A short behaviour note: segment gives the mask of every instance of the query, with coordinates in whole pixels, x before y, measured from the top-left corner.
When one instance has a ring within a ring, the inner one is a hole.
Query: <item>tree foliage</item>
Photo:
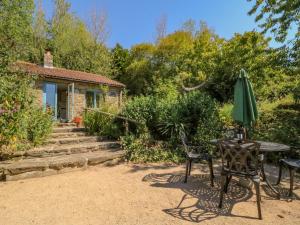
[[[20,72],[14,71],[13,64],[18,59],[28,60],[33,47],[32,36],[32,24],[33,0],[11,1],[0,1],[0,78],[0,159],[8,150],[15,150],[27,144],[37,144],[41,142],[50,129],[52,122],[51,116],[47,113],[37,108],[33,112],[32,108],[34,103],[34,97],[32,92],[33,78]],[[47,126],[31,126],[35,123],[31,122],[39,118],[40,125],[49,125]]]
[[[256,18],[255,17],[256,22],[262,21],[259,27],[263,28],[263,33],[266,33],[267,31],[271,31],[271,33],[274,33],[276,40],[281,42],[285,41],[288,34],[289,28],[290,30],[294,24],[297,30],[296,35],[295,33],[295,38],[300,38],[300,2],[296,0],[256,0],[255,4],[249,12],[250,15],[257,13]],[[254,0],[247,0],[252,1]]]
[[[262,34],[255,32],[247,32],[243,34],[237,34],[231,39],[223,44],[221,52],[218,57],[217,64],[214,76],[209,86],[209,91],[219,99],[227,101],[232,97],[234,83],[235,83],[238,72],[243,68],[247,71],[253,84],[256,95],[259,99],[267,99],[265,98],[274,99],[287,94],[289,87],[291,84],[292,77],[288,76],[285,66],[280,58],[282,57],[281,52],[269,48],[268,43],[269,42]]]
[[[34,0],[17,0],[13,1],[7,0],[1,0],[0,3],[0,61],[1,67],[9,65],[8,63],[20,58],[25,59],[28,57],[27,53],[32,44],[31,40],[32,34],[32,29],[31,25],[32,19],[32,13],[34,9]]]
[[[300,1],[296,0],[256,0],[255,4],[249,12],[250,15],[256,14],[255,22],[260,22],[259,26],[263,29],[263,33],[270,31],[275,36],[275,40],[281,42],[286,41],[289,31],[295,29],[295,34],[291,41],[290,39],[291,47],[290,58],[291,58],[295,67],[296,72],[294,73],[299,73],[300,63]],[[252,1],[254,0],[247,0]]]
[[[115,79],[122,81],[125,79],[126,73],[126,69],[129,64],[129,52],[126,48],[125,50],[121,45],[117,43],[115,47],[111,50],[112,64],[112,77]]]
[[[50,38],[50,46],[53,50],[54,56],[54,63],[58,66],[70,69],[92,72],[109,76],[111,72],[110,68],[111,60],[108,49],[101,43],[98,43],[93,35],[88,31],[87,27],[80,19],[70,12],[70,4],[64,0],[55,0],[55,8],[54,15],[51,21]]]
[[[182,90],[182,84],[186,87],[193,87],[198,85],[220,101],[225,102],[233,98],[233,87],[239,71],[243,68],[247,71],[253,84],[258,99],[275,99],[283,96],[290,92],[293,88],[296,77],[291,73],[291,64],[287,49],[273,49],[269,47],[269,39],[259,32],[252,31],[241,34],[235,34],[231,39],[227,40],[218,36],[205,22],[201,22],[198,29],[193,21],[189,20],[184,24],[182,29],[168,35],[160,39],[158,43],[154,44],[143,43],[133,46],[129,52],[129,57],[127,50],[123,58],[127,62],[122,64],[122,78],[119,79],[126,84],[130,94],[135,95],[144,95],[157,93],[159,91],[167,92],[166,88],[171,91],[178,90]]]
[[[42,64],[43,62],[43,58],[45,50],[48,46],[47,45],[47,39],[49,28],[48,24],[45,18],[45,14],[42,7],[42,0],[38,0],[33,20],[33,26],[32,24],[33,30],[33,47],[30,53],[30,61],[31,61],[38,64]]]

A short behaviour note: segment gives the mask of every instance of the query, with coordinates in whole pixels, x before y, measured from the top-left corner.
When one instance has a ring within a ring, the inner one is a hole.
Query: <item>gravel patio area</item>
[[[237,185],[237,181],[233,180],[229,188],[228,195],[225,195],[223,210],[218,209],[219,191],[219,175],[215,181],[215,187],[211,188],[206,167],[202,167],[203,174],[199,174],[201,165],[191,171],[193,175],[186,184],[182,183],[184,172],[184,166],[157,164],[149,164],[145,165],[124,163],[116,166],[95,166],[83,171],[79,171],[47,177],[0,183],[0,225],[30,225],[34,224],[43,225],[144,225],[154,225],[205,224],[237,224],[241,225],[258,224],[270,224],[275,225],[300,224],[300,201],[296,195],[293,201],[288,198],[283,197],[280,201],[267,194],[269,189],[262,184],[262,205],[263,221],[257,220],[257,211],[255,197],[252,192],[245,188]],[[300,185],[298,180],[295,184],[295,193],[300,197]],[[280,192],[286,194],[288,190],[285,181],[284,185],[280,187]]]

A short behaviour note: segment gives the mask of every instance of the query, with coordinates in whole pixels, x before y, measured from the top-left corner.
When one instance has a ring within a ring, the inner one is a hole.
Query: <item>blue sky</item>
[[[246,0],[68,0],[71,4],[71,11],[85,21],[87,21],[92,10],[96,9],[98,11],[105,10],[108,17],[108,27],[110,31],[110,35],[106,45],[113,47],[116,43],[120,43],[124,47],[129,48],[135,44],[143,42],[153,42],[155,38],[155,28],[159,19],[164,14],[167,18],[167,34],[179,29],[185,20],[191,19],[198,21],[202,20],[207,22],[208,26],[214,29],[217,34],[228,39],[232,37],[235,33],[241,33],[258,28],[253,16],[248,16],[247,13],[250,9],[253,3]],[[52,16],[54,0],[43,0],[43,7],[48,18]],[[279,46],[273,40],[271,46]]]

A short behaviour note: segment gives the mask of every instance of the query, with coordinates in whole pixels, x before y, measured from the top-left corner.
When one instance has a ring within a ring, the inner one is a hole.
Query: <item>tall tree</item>
[[[48,24],[45,18],[45,14],[42,7],[42,0],[38,0],[34,17],[33,26],[33,47],[30,58],[31,61],[39,64],[43,62],[43,58],[44,52],[47,47]]]
[[[187,87],[192,86],[192,89],[195,89],[195,84],[198,88],[203,87],[204,83],[208,81],[206,80],[211,80],[217,63],[217,58],[219,54],[219,50],[224,42],[224,40],[214,33],[214,31],[208,27],[208,25],[204,22],[200,22],[200,28],[198,31],[194,31],[195,35],[194,37],[193,48],[180,58],[179,63],[179,71],[180,77],[183,82]],[[189,87],[184,89],[189,90]]]
[[[196,22],[194,20],[190,19],[186,21],[183,24],[181,29],[186,32],[188,32],[192,34],[193,35],[195,35],[196,29]]]
[[[0,155],[5,150],[5,146],[10,145],[16,145],[17,140],[26,138],[26,120],[29,116],[25,114],[32,108],[32,98],[30,86],[32,82],[29,76],[13,70],[13,63],[17,60],[27,60],[32,46],[32,16],[34,8],[34,0],[1,0],[0,3],[0,128]]]
[[[109,32],[107,27],[107,23],[108,19],[107,14],[104,10],[102,10],[99,12],[98,13],[95,9],[91,12],[91,16],[89,24],[89,29],[96,43],[105,44],[109,36]]]
[[[144,94],[150,94],[153,89],[155,85],[154,70],[152,63],[153,54],[155,50],[155,46],[151,44],[147,43],[142,43],[132,47],[130,51],[130,64],[127,66],[125,79],[121,79],[127,86],[129,90],[129,94],[137,95]]]
[[[275,40],[281,42],[285,42],[288,36],[288,32],[295,28],[295,34],[292,40],[288,40],[291,44],[291,58],[294,62],[293,63],[296,67],[296,75],[300,70],[300,0],[257,0],[252,8],[248,13],[250,15],[256,14],[255,22],[260,22],[259,26],[263,29],[263,33],[269,31],[274,34]],[[247,0],[252,1],[254,0]]]
[[[275,36],[276,40],[282,42],[286,39],[289,29],[295,24],[297,31],[294,38],[300,38],[300,1],[296,0],[256,0],[255,4],[249,12],[250,15],[254,14],[258,12],[256,19],[255,17],[256,22],[263,21],[260,25],[261,28],[263,28],[263,32],[271,31]],[[252,1],[254,0],[247,0]]]
[[[161,15],[161,16],[158,21],[156,25],[156,42],[158,43],[161,39],[165,37],[167,32],[167,16],[165,15]]]
[[[14,61],[17,59],[27,59],[29,50],[32,44],[32,30],[31,26],[32,20],[32,15],[34,7],[34,0],[13,0],[15,1],[7,0],[1,0],[0,3],[0,62],[1,66],[6,66],[10,62]]]
[[[54,54],[54,59],[56,66],[60,66],[65,68],[97,73],[110,76],[111,70],[111,58],[108,49],[103,44],[95,42],[94,38],[85,25],[80,19],[70,12],[70,4],[64,0],[55,0],[55,8],[54,15],[51,21],[51,43]]]
[[[128,50],[123,48],[118,42],[115,47],[111,50],[112,60],[112,77],[123,82],[126,81],[126,68],[129,66],[130,62],[130,57],[129,52]]]
[[[233,94],[233,87],[239,72],[242,68],[246,70],[253,84],[256,96],[259,99],[275,99],[287,93],[292,80],[286,73],[286,69],[283,63],[279,60],[280,56],[280,52],[270,48],[269,43],[270,39],[265,38],[263,35],[257,32],[246,32],[243,34],[235,34],[234,37],[224,43],[220,49],[220,54],[218,54],[216,66],[213,73],[212,81],[209,86],[209,90],[212,95],[216,96],[219,100],[226,101],[232,98]]]

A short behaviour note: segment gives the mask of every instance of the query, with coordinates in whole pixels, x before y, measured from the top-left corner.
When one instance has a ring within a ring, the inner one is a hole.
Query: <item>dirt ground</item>
[[[262,205],[263,221],[258,220],[255,198],[252,191],[238,185],[237,181],[233,180],[225,197],[223,209],[218,209],[219,189],[219,176],[217,175],[214,188],[210,187],[206,169],[200,174],[199,166],[192,171],[192,175],[187,184],[183,183],[184,166],[157,164],[139,165],[123,164],[107,167],[99,166],[90,168],[84,171],[79,171],[58,175],[12,182],[0,183],[0,225],[27,225],[31,224],[48,225],[154,225],[205,224],[236,224],[240,225],[261,224],[283,225],[288,224],[300,224],[300,201],[296,195],[292,201],[285,197],[279,200],[271,196],[268,188],[262,183]],[[283,185],[279,189],[285,196],[288,189]],[[300,196],[299,181],[296,185],[295,193]]]

